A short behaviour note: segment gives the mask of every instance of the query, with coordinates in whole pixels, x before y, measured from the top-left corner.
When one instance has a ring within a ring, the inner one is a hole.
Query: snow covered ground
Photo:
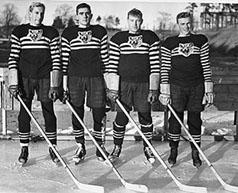
[[[16,162],[20,152],[19,142],[17,139],[17,122],[18,108],[16,104],[15,111],[7,111],[7,130],[12,132],[12,140],[0,140],[0,193],[74,193],[78,192],[83,193],[89,193],[84,190],[79,190],[62,165],[57,166],[52,163],[48,154],[48,144],[44,141],[30,142],[30,153],[29,160],[24,167],[20,167]],[[132,193],[133,191],[127,190],[109,166],[97,160],[95,154],[95,147],[89,139],[86,143],[87,153],[86,159],[76,167],[72,160],[76,147],[73,137],[70,133],[72,131],[71,124],[71,114],[67,106],[57,101],[55,107],[58,124],[58,131],[59,135],[58,148],[59,152],[74,174],[79,182],[89,184],[101,186],[105,187],[105,193]],[[126,181],[130,183],[143,184],[149,188],[149,193],[178,193],[182,192],[174,182],[158,160],[153,166],[146,161],[142,149],[142,142],[135,142],[131,136],[135,133],[135,128],[130,124],[128,124],[126,137],[120,159],[115,166]],[[232,136],[230,141],[224,140],[220,142],[215,142],[209,134],[216,129],[227,128],[232,130],[231,134],[235,134],[235,127],[233,124],[234,112],[226,111],[217,111],[213,106],[204,112],[202,116],[203,118],[204,135],[202,138],[202,148],[205,154],[212,163],[225,182],[233,185],[238,186],[238,143],[234,142]],[[197,186],[203,186],[208,188],[208,192],[215,193],[227,193],[223,188],[205,162],[199,170],[193,167],[190,152],[190,147],[189,143],[185,141],[181,141],[179,151],[178,162],[176,166],[171,169],[174,174],[183,184]],[[113,147],[112,136],[112,122],[115,116],[115,112],[111,112],[107,114],[107,138],[106,147],[110,153]],[[158,152],[166,162],[169,155],[169,147],[167,142],[157,142],[153,141],[154,146]],[[163,128],[163,112],[153,112],[153,122],[157,130]],[[40,109],[39,103],[35,102],[33,106],[34,114],[42,127],[44,127],[44,123]],[[92,119],[91,114],[88,110],[85,115],[85,122],[88,128],[92,128]],[[37,128],[32,123],[32,133],[38,134]],[[136,113],[131,113],[132,117],[137,120]]]
[[[52,163],[48,154],[48,147],[45,141],[34,143],[30,143],[30,153],[28,163],[22,168],[16,163],[20,150],[18,141],[10,141],[0,140],[0,193],[74,193],[78,192],[83,193],[89,193],[86,191],[78,189],[62,165],[58,166]],[[125,141],[120,159],[115,165],[118,170],[124,179],[129,183],[142,184],[146,185],[149,189],[149,193],[182,193],[158,160],[153,166],[146,161],[142,152],[142,142]],[[104,163],[99,162],[96,158],[95,153],[95,148],[91,141],[86,141],[87,154],[86,159],[78,165],[74,165],[72,159],[76,146],[73,141],[59,141],[58,146],[59,152],[72,171],[75,175],[79,182],[84,183],[102,186],[105,188],[105,193],[132,193],[133,191],[125,189],[118,178],[109,166]],[[204,161],[202,166],[199,170],[193,167],[191,158],[189,142],[181,141],[179,149],[178,163],[171,169],[174,174],[183,184],[197,186],[203,186],[208,188],[208,192],[215,193],[227,193],[223,188]],[[207,141],[203,140],[202,148],[207,157],[214,165],[219,174],[226,183],[238,186],[238,143],[227,141],[219,142]],[[167,142],[154,142],[154,146],[158,152],[166,162],[169,155],[169,148]],[[108,151],[111,151],[113,147],[112,141],[108,141],[106,144]]]

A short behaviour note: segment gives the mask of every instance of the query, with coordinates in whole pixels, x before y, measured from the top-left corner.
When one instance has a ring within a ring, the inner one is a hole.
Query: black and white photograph
[[[238,193],[238,1],[234,0],[229,1],[223,0],[216,1],[160,0],[87,0],[83,1],[69,0],[0,0],[0,175],[0,193],[164,193],[226,193],[230,192]]]

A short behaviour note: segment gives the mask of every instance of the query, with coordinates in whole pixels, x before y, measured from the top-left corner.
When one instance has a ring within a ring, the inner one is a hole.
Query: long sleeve
[[[59,36],[57,36],[51,40],[50,45],[50,50],[52,62],[52,70],[56,70],[61,71],[60,53],[59,43],[60,39]]]
[[[16,35],[12,34],[11,37],[11,48],[8,62],[8,66],[9,70],[14,69],[18,69],[18,63],[21,49],[20,45],[20,41],[18,37]]]
[[[108,65],[109,65],[109,61],[108,46],[108,37],[106,34],[102,39],[101,41],[100,52],[102,62],[103,66],[102,69],[103,73],[105,73]]]
[[[119,45],[118,45],[111,40],[109,46],[110,44],[109,55],[109,64],[106,70],[109,73],[113,73],[118,74],[118,68],[120,56],[120,49]]]
[[[69,61],[70,51],[70,46],[69,42],[66,38],[62,37],[61,42],[61,51],[62,67],[62,71],[64,75],[67,74],[68,70]]]
[[[169,83],[169,73],[171,69],[171,51],[164,46],[161,46],[161,68],[160,73],[161,79],[161,83]]]
[[[149,50],[149,56],[150,64],[150,68],[151,72],[149,73],[153,74],[156,73],[154,74],[159,74],[160,72],[160,60],[159,53],[160,55],[159,50],[159,43],[161,42],[157,41],[155,42],[151,45],[151,46]]]
[[[207,41],[201,48],[200,53],[201,65],[202,65],[204,80],[206,82],[211,82],[211,75],[212,75],[210,66],[209,55],[209,45]]]

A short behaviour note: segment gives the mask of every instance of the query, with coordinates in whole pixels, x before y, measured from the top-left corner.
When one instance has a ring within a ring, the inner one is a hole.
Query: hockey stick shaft
[[[152,145],[148,140],[139,127],[136,123],[132,118],[124,107],[119,100],[120,99],[116,99],[116,102],[117,104],[127,117],[134,126],[139,133],[142,137],[143,139],[147,144],[153,153],[160,162],[162,165],[166,170],[171,177],[179,188],[184,191],[188,191],[200,193],[203,192],[207,192],[206,188],[204,187],[196,187],[192,186],[184,185],[180,182],[179,181],[172,172],[166,164],[158,153]]]
[[[102,128],[102,143],[105,144],[106,134],[106,124],[107,120],[107,116],[105,113],[105,117],[104,115],[102,122],[103,123]]]
[[[188,136],[189,138],[197,149],[207,163],[209,167],[212,165],[203,152],[194,139],[189,132],[185,125],[180,119],[177,114],[174,110],[170,104],[168,104],[168,107],[169,109],[177,120],[185,132]]]
[[[218,180],[226,190],[234,192],[238,192],[238,187],[229,185],[230,184],[225,183],[221,177],[217,172],[211,163],[207,158],[206,156],[196,142],[189,132],[185,125],[180,119],[177,114],[174,110],[170,104],[168,104],[168,107],[169,109],[177,120],[192,142],[196,148],[202,156],[205,161],[206,161],[208,165],[211,169]]]
[[[127,117],[136,129],[146,143],[152,151],[154,155],[155,154],[156,155],[163,166],[166,170],[169,169],[167,165],[165,163],[161,158],[159,154],[157,153],[155,149],[148,140],[142,132],[138,125],[136,123],[132,118],[124,107],[118,99],[116,101],[117,104]]]
[[[142,185],[131,184],[127,183],[121,175],[108,158],[104,151],[103,151],[101,147],[95,139],[89,130],[86,126],[83,121],[79,116],[72,106],[68,100],[66,100],[66,103],[72,112],[79,122],[83,128],[87,133],[93,142],[95,146],[96,146],[107,162],[113,170],[116,175],[120,180],[123,185],[127,188],[127,187],[131,187],[131,189],[137,189],[139,188],[138,192],[139,190],[140,192],[140,187],[142,192],[148,192],[148,188],[146,186]]]
[[[27,112],[30,117],[37,127],[37,128],[45,139],[48,144],[52,149],[53,151],[56,155],[68,173],[79,189],[82,189],[95,190],[95,192],[99,192],[103,193],[104,192],[104,188],[100,186],[89,185],[81,184],[76,178],[72,172],[69,168],[68,166],[62,158],[61,156],[53,145],[48,138],[38,122],[26,105],[22,99],[18,94],[17,97],[21,104]]]

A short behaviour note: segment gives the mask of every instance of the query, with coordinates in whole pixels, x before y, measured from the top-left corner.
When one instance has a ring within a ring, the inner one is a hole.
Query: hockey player
[[[159,99],[164,106],[171,102],[172,107],[173,107],[181,120],[183,120],[183,114],[186,109],[188,112],[188,117],[187,121],[190,133],[200,147],[201,141],[201,126],[202,122],[201,117],[201,112],[204,108],[203,101],[209,105],[213,103],[213,83],[211,80],[211,72],[209,58],[209,47],[208,40],[204,35],[191,33],[191,15],[185,11],[177,15],[177,22],[179,29],[179,35],[167,38],[163,43],[161,47],[161,62],[162,60],[161,70],[160,95]],[[175,165],[178,152],[177,148],[179,144],[181,130],[181,126],[173,115],[169,119],[169,143],[171,150],[168,160],[169,164]],[[191,143],[193,165],[198,168],[202,163],[200,159],[198,151],[192,142]]]
[[[113,103],[118,97],[128,112],[133,109],[138,112],[139,121],[141,125],[141,130],[151,143],[153,127],[151,113],[151,106],[150,104],[157,100],[158,95],[159,77],[160,66],[159,55],[159,39],[155,33],[149,30],[142,30],[141,27],[143,20],[141,11],[137,9],[133,9],[128,12],[127,18],[129,30],[116,33],[110,40],[110,49],[109,53],[110,57],[110,64],[107,69],[106,81],[107,83],[107,96]],[[126,127],[128,119],[124,113],[118,107],[116,117],[113,123],[113,128],[114,148],[110,156],[112,161],[120,156]],[[147,144],[143,140],[144,149],[144,153],[148,161],[152,163],[155,161],[155,157]]]
[[[76,8],[76,12],[78,24],[72,27],[69,27],[64,30],[62,36],[62,55],[63,75],[64,99],[70,99],[70,102],[81,119],[84,117],[84,113],[85,93],[87,93],[87,106],[91,108],[92,110],[94,125],[93,127],[94,131],[94,136],[96,140],[108,156],[103,143],[103,134],[102,130],[103,124],[103,119],[105,115],[105,103],[106,99],[105,86],[103,75],[104,70],[109,61],[107,41],[108,37],[105,28],[99,25],[91,25],[90,22],[92,18],[91,7],[85,3],[81,3]],[[72,113],[72,124],[76,142],[78,147],[74,156],[73,160],[77,163],[84,159],[86,154],[84,134],[84,130],[75,116]],[[106,160],[97,148],[96,155],[100,161]]]
[[[11,49],[8,63],[9,71],[9,90],[12,95],[17,98],[18,93],[22,97],[27,107],[31,110],[33,97],[35,92],[37,93],[38,99],[41,103],[42,110],[45,121],[45,127],[46,135],[54,146],[56,146],[57,139],[56,132],[56,117],[53,108],[53,102],[57,99],[59,94],[60,74],[61,69],[59,45],[59,35],[56,29],[50,26],[46,26],[42,24],[45,11],[45,5],[39,2],[33,2],[29,8],[29,23],[18,26],[13,30],[11,37]],[[30,132],[30,117],[22,105],[20,105],[20,110],[18,118],[20,143],[21,147],[21,153],[18,160],[23,164],[27,162],[28,158],[28,148]],[[49,148],[50,157],[55,162],[59,161],[51,148]]]

